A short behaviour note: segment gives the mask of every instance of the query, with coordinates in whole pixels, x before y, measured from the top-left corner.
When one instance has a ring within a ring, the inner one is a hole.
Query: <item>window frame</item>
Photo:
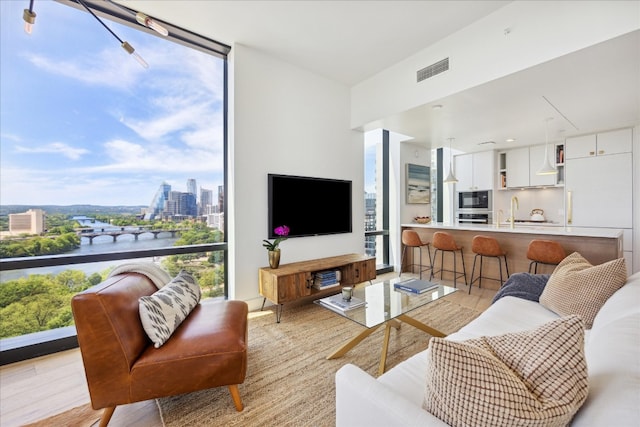
[[[150,249],[77,255],[60,255],[12,258],[0,259],[0,271],[20,270],[30,268],[61,266],[101,262],[196,253],[223,251],[224,285],[224,298],[228,299],[228,243],[227,222],[225,219],[223,229],[224,242]],[[0,340],[0,366],[78,347],[76,331],[74,325]],[[228,55],[232,48],[226,45],[162,21],[162,25],[169,30],[168,39],[182,45],[217,57],[223,60],[223,98],[222,102],[223,126],[223,187],[226,195],[228,187]],[[156,32],[141,25],[135,20],[135,11],[106,1],[84,0],[96,15],[159,37]],[[54,0],[59,3],[87,12],[81,4],[74,0]],[[228,211],[226,197],[222,212],[226,220]],[[103,31],[97,27],[96,31]]]

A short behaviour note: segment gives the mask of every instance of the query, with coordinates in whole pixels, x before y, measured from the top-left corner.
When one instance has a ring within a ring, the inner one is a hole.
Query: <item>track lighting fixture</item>
[[[81,5],[99,22],[120,42],[123,49],[128,53],[134,57],[139,64],[145,68],[148,68],[148,64],[146,62],[135,50],[128,42],[124,41],[118,36],[97,16],[86,4],[83,0],[76,0]]]
[[[24,28],[24,29],[27,34],[31,34],[33,25],[35,22],[36,14],[33,10],[33,6],[34,0],[30,0],[29,8],[28,9],[24,9],[23,16],[23,20],[25,21]]]

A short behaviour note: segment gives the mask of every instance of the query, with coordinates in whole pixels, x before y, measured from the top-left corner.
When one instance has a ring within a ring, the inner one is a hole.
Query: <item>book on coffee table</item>
[[[342,312],[365,306],[366,302],[360,298],[352,297],[348,302],[342,298],[342,294],[338,294],[334,295],[320,299],[319,302],[328,308],[338,310]]]
[[[430,290],[438,288],[438,284],[423,280],[415,279],[410,279],[405,281],[394,283],[394,289],[401,291],[408,292],[414,294],[421,294],[426,292]]]

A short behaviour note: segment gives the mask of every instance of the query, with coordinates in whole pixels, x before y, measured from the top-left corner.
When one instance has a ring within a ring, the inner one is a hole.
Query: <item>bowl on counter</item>
[[[431,222],[431,218],[427,216],[428,217],[415,217],[414,220],[417,223],[422,224],[426,224]]]

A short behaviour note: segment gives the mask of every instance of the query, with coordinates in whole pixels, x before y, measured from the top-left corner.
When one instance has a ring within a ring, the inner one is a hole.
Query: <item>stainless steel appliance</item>
[[[492,213],[492,190],[485,190],[483,191],[468,191],[458,192],[457,205],[456,220],[460,223],[489,224],[493,222]]]
[[[466,213],[458,211],[457,215],[457,219],[458,223],[462,223],[485,224],[489,224],[493,222],[492,217],[492,212],[488,212]]]
[[[466,191],[458,192],[458,205],[457,207],[459,211],[475,210],[492,211],[492,190],[485,190],[483,191]]]

